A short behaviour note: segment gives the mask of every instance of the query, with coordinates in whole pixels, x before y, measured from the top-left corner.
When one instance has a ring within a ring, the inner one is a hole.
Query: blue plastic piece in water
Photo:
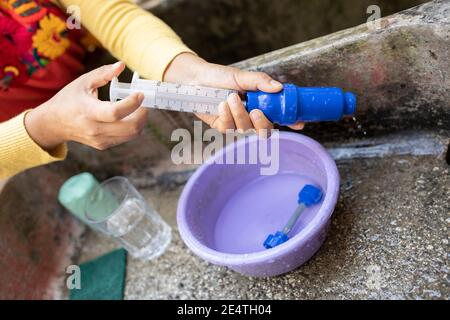
[[[318,204],[322,200],[323,194],[320,188],[309,184],[304,186],[298,195],[298,200],[299,206],[282,230],[284,231],[278,231],[274,234],[270,234],[266,239],[263,244],[266,249],[270,249],[282,244],[289,240],[288,232],[290,232],[297,221],[300,215],[305,208]]]
[[[293,84],[283,84],[284,89],[277,93],[266,93],[261,91],[249,92],[246,93],[246,107],[248,112],[257,109],[261,110],[270,121],[283,125],[290,125],[299,121],[306,122],[333,121],[338,121],[344,117],[353,115],[356,111],[357,98],[352,92],[344,92],[342,89],[333,87],[298,87]]]
[[[284,233],[280,231],[279,231],[274,234],[272,236],[272,234],[268,236],[264,243],[264,247],[267,249],[270,249],[275,247],[289,240],[289,236]]]
[[[300,192],[298,196],[298,203],[300,204],[302,203],[307,207],[317,204],[321,201],[323,194],[320,188],[316,187],[312,185],[305,185],[303,189]]]

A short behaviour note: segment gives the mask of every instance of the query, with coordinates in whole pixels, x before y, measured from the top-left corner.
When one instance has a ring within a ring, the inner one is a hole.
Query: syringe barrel
[[[219,114],[219,104],[227,99],[228,95],[238,91],[233,90],[187,85],[176,84],[144,79],[140,79],[138,74],[134,73],[131,83],[123,83],[118,81],[117,78],[113,79],[110,86],[110,100],[114,102],[118,100],[124,99],[133,93],[139,92],[144,94],[144,99],[142,103],[144,107],[154,108],[184,112],[190,112],[217,115]]]
[[[246,106],[248,113],[254,109],[258,109],[262,111],[270,121],[283,125],[290,125],[299,121],[306,122],[331,121],[337,121],[341,119],[345,116],[352,116],[356,111],[356,96],[352,93],[343,91],[342,89],[333,87],[298,87],[292,84],[284,84],[284,89],[277,93],[267,93],[259,91],[253,92],[247,92],[246,96],[247,100]]]

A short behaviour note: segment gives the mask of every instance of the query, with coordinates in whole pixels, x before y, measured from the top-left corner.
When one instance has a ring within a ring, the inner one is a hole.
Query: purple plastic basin
[[[240,140],[215,154],[213,161],[203,164],[192,176],[185,187],[179,201],[177,215],[177,221],[181,236],[186,244],[195,254],[214,264],[226,266],[240,273],[251,276],[274,276],[288,272],[300,266],[313,256],[325,239],[330,219],[338,198],[339,188],[339,174],[335,163],[328,153],[318,142],[300,134],[281,132],[279,136],[279,172],[275,175],[262,177],[260,169],[264,164],[216,164],[218,159],[224,159],[230,152],[236,155],[239,148],[249,148],[260,140],[255,136]],[[324,192],[324,197],[320,204],[305,210],[289,235],[291,239],[283,244],[268,250],[263,247],[263,243],[268,235],[282,229],[297,206],[297,195],[306,182],[320,186]]]

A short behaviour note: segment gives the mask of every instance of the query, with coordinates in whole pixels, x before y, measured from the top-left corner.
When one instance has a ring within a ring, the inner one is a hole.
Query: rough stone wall
[[[362,136],[366,133],[374,135],[380,131],[424,126],[434,128],[435,124],[442,128],[448,123],[440,121],[447,110],[449,77],[444,76],[449,69],[446,54],[449,43],[445,17],[439,17],[436,11],[449,1],[432,2],[424,9],[412,9],[404,14],[391,16],[383,20],[382,30],[369,31],[366,24],[258,56],[237,64],[241,68],[265,71],[281,80],[308,86],[339,86],[358,93],[359,99],[358,123],[352,121],[311,125],[307,125],[306,133],[320,140],[345,139]],[[352,2],[324,1],[330,7],[314,7],[312,3],[322,3],[322,1],[280,1],[287,4],[274,11],[268,9],[273,7],[270,1],[254,1],[254,7],[244,1],[184,1],[163,1],[152,10],[177,29],[177,23],[186,26],[178,30],[187,43],[194,47],[196,41],[204,45],[201,54],[205,56],[218,57],[212,50],[218,50],[228,61],[247,55],[244,48],[251,48],[253,52],[269,50],[264,43],[274,43],[271,49],[284,44],[345,26],[348,21],[361,22],[367,20],[366,6]],[[174,128],[181,127],[192,129],[192,114],[151,110],[149,124],[142,139],[106,152],[87,150],[88,158],[101,165],[118,168],[120,164],[133,167],[138,163],[148,163],[169,156],[170,136]],[[326,12],[323,19],[300,20],[292,13],[309,12],[313,18],[315,10]],[[405,1],[380,3],[384,12],[416,3]],[[232,23],[225,17],[232,17],[241,21],[243,32],[233,34]],[[240,18],[245,5],[261,19],[252,20]],[[220,41],[214,21],[223,21],[223,36],[228,42]],[[271,26],[272,35],[265,40],[268,30],[258,30],[257,25],[264,23]],[[290,32],[284,32],[284,26],[297,23],[302,26]],[[127,154],[127,164],[120,163],[116,154]],[[339,17],[339,12],[350,15],[335,23],[333,17]],[[321,25],[307,35],[301,30],[307,30],[316,24]],[[277,31],[291,38],[284,40],[276,35]],[[256,35],[250,39],[248,35],[253,31]],[[181,11],[184,16],[182,20],[179,15]],[[421,81],[426,76],[427,82]]]
[[[242,68],[267,72],[280,80],[310,86],[337,86],[356,92],[358,96],[358,107],[357,124],[352,121],[335,123],[324,123],[308,125],[306,132],[322,141],[332,139],[349,138],[366,134],[371,135],[404,129],[426,129],[450,131],[450,61],[447,56],[450,45],[450,1],[444,0],[430,3],[383,19],[379,30],[370,30],[366,24],[289,47],[241,62],[236,65]]]
[[[366,12],[369,5],[380,5],[382,16],[386,16],[425,2],[427,0],[313,0],[198,0],[137,0],[141,4],[150,9],[155,14],[159,16],[175,30],[189,46],[205,58],[215,62],[229,64],[261,54],[328,34],[364,23],[369,16]]]

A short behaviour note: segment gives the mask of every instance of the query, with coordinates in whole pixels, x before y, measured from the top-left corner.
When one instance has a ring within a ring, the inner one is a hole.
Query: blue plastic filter
[[[283,84],[284,89],[277,93],[267,93],[260,91],[246,92],[246,107],[248,112],[257,109],[261,110],[270,121],[283,125],[290,125],[299,121],[306,122],[333,121],[337,121],[341,119],[345,116],[352,116],[356,111],[357,98],[353,93],[344,91],[340,88],[332,87],[299,87],[293,84]]]
[[[282,230],[268,236],[263,244],[266,249],[270,249],[282,244],[289,240],[289,236],[288,235],[294,226],[303,211],[307,208],[317,204],[322,200],[323,196],[321,189],[315,186],[311,185],[305,185],[300,192],[298,196],[298,203],[299,205]]]

